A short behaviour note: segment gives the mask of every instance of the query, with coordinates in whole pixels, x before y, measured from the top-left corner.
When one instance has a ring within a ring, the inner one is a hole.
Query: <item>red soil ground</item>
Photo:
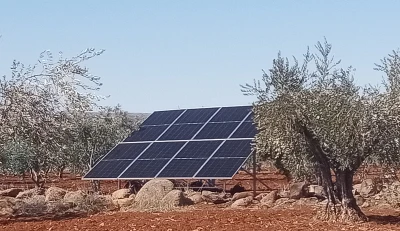
[[[233,210],[216,207],[212,205],[197,205],[189,209],[177,212],[154,213],[120,212],[105,214],[99,214],[88,217],[56,220],[52,219],[34,221],[20,220],[0,220],[0,230],[22,230],[26,231],[31,230],[117,230],[189,230],[193,231],[208,230],[325,230],[331,231],[336,230],[400,230],[400,213],[392,209],[368,209],[363,211],[370,217],[370,222],[354,225],[347,225],[339,223],[330,223],[313,220],[316,210],[308,207],[300,207],[280,209],[253,209]],[[286,178],[273,171],[262,171],[256,177],[264,183],[257,182],[257,191],[269,191],[273,189],[283,188],[287,183]],[[47,182],[47,186],[56,186],[71,190],[91,190],[90,182],[81,180],[81,178],[67,174],[63,180],[53,177],[51,181]],[[0,176],[0,189],[13,187],[26,188],[34,187],[29,178],[22,180],[17,177]],[[252,176],[240,171],[232,180],[225,181],[227,191],[239,182],[247,190],[252,190]],[[101,188],[104,193],[111,193],[119,187],[117,181],[101,181]],[[217,181],[217,185],[222,187],[224,181]],[[355,181],[359,181],[358,177]]]
[[[154,213],[120,212],[109,214],[100,214],[88,217],[59,220],[31,221],[30,222],[20,221],[3,221],[0,230],[14,231],[43,230],[59,231],[64,230],[78,230],[82,231],[113,230],[125,231],[130,230],[180,231],[221,230],[239,230],[243,231],[268,230],[327,230],[331,231],[336,230],[371,230],[400,230],[398,213],[394,211],[384,210],[365,210],[371,221],[363,224],[350,224],[332,223],[317,221],[313,219],[316,210],[306,207],[300,207],[280,209],[261,210],[242,209],[244,210],[234,210],[218,208],[211,206],[205,207],[202,205],[196,209],[176,212]]]

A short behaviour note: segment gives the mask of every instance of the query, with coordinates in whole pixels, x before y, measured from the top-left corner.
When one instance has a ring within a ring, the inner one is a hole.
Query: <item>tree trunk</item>
[[[357,204],[352,191],[353,185],[353,180],[354,172],[350,170],[347,169],[343,170],[337,170],[336,175],[336,184],[338,193],[340,196],[341,202],[340,221],[349,222],[360,222],[367,221],[367,217],[365,215],[361,210]]]
[[[63,175],[65,168],[64,166],[60,167],[59,167],[58,171],[58,175],[59,179],[62,179],[63,177]]]
[[[321,214],[317,214],[317,218],[324,220],[328,220],[348,222],[356,222],[367,221],[367,218],[358,206],[352,192],[352,188],[354,171],[347,169],[343,170],[339,170],[340,164],[335,162],[336,178],[336,190],[332,180],[331,170],[332,164],[328,158],[328,152],[322,148],[321,143],[315,133],[311,130],[301,121],[297,121],[301,131],[304,135],[308,145],[312,159],[318,164],[317,168],[319,169],[325,191],[327,196],[328,202],[325,209]],[[340,206],[338,206],[338,202],[340,202]]]

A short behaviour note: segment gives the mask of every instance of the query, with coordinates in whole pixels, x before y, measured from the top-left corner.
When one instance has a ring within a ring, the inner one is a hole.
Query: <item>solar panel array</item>
[[[230,179],[239,170],[251,153],[251,143],[257,130],[253,124],[251,106],[209,108],[161,111],[154,112],[143,122],[140,128],[116,146],[85,175],[83,179],[146,179],[159,178],[182,179]]]

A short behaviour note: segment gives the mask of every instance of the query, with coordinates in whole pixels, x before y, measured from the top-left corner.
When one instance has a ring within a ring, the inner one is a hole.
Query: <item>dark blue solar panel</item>
[[[127,142],[144,141],[153,141],[157,139],[166,129],[169,126],[167,125],[163,125],[161,126],[146,126],[142,127],[138,130],[133,132],[130,136],[126,138],[123,142]]]
[[[163,125],[170,124],[185,110],[172,110],[170,111],[158,111],[151,114],[142,124],[142,126],[145,125]]]
[[[237,107],[227,107],[221,108],[221,110],[212,118],[210,122],[219,122],[238,121],[242,121],[248,114],[252,109],[252,107],[250,106],[239,106]]]
[[[206,108],[202,109],[188,109],[175,123],[175,124],[186,123],[204,123],[208,121],[211,117],[218,109],[219,108]]]
[[[167,159],[156,159],[154,160],[137,160],[122,174],[121,178],[154,178],[157,174],[165,165],[169,160]]]
[[[205,179],[215,177],[224,177],[229,178],[233,176],[245,162],[246,158],[211,158],[195,177],[198,178],[203,178]]]
[[[107,154],[104,158],[105,160],[108,159],[130,159],[132,160],[139,156],[139,154],[150,144],[148,143],[123,143],[119,144]]]
[[[158,176],[159,177],[192,177],[205,162],[208,159],[173,159],[166,167]]]
[[[196,135],[195,139],[217,139],[228,138],[229,136],[235,129],[239,124],[239,122],[230,122],[226,123],[209,123]]]
[[[245,157],[247,158],[251,153],[251,140],[227,140],[218,150],[213,156],[214,157]]]
[[[130,160],[102,160],[93,168],[90,170],[84,178],[117,178],[126,168],[132,161]]]
[[[211,156],[211,155],[217,148],[222,142],[223,141],[189,141],[187,145],[181,150],[175,158],[207,158]]]
[[[254,138],[256,134],[256,128],[253,122],[243,122],[234,133],[231,138]]]
[[[159,143],[154,143],[138,158],[141,159],[158,159],[165,158],[169,159],[173,157],[177,152],[185,143],[186,142],[161,142]]]
[[[254,120],[254,113],[252,113],[244,120],[247,122],[253,122]]]
[[[203,125],[201,124],[183,124],[181,125],[172,125],[163,135],[159,140],[188,140],[192,138],[196,133]]]

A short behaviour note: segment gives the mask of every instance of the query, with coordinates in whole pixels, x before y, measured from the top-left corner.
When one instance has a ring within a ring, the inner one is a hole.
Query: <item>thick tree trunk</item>
[[[346,222],[358,222],[367,221],[367,217],[365,215],[361,210],[357,204],[352,192],[353,180],[354,172],[350,170],[346,169],[347,170],[337,170],[336,175],[336,183],[339,196],[340,194],[341,204],[341,208],[339,220]]]
[[[317,168],[319,169],[322,180],[322,183],[326,192],[328,202],[324,211],[316,216],[318,218],[324,220],[340,221],[347,222],[356,222],[367,221],[367,217],[363,213],[356,203],[356,201],[352,193],[352,187],[354,171],[346,169],[341,171],[338,163],[332,163],[328,158],[329,150],[325,150],[323,149],[319,140],[315,133],[306,126],[302,121],[298,121],[298,123],[300,130],[304,135],[311,153],[310,153],[313,160],[318,164]],[[335,165],[336,175],[336,190],[334,186],[332,179],[331,171],[332,165]],[[359,162],[358,168],[362,161]]]

